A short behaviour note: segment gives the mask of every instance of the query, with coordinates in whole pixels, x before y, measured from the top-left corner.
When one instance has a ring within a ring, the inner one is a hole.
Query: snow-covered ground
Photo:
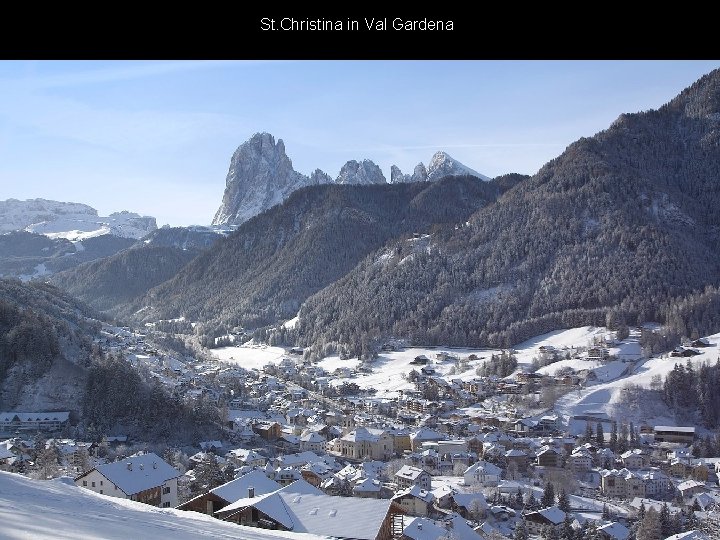
[[[301,534],[282,531],[272,531],[235,525],[198,513],[153,507],[141,503],[104,496],[75,486],[69,478],[46,481],[32,480],[16,474],[0,472],[0,537],[4,539],[23,540],[67,539],[104,540],[134,538],[138,539],[149,538],[183,540],[194,540],[199,538],[216,539],[274,540],[278,539],[319,540],[325,537],[309,534]]]
[[[574,416],[594,412],[605,413],[608,417],[621,421],[645,422],[651,424],[676,425],[675,419],[668,417],[668,410],[660,403],[644,403],[637,407],[629,407],[620,401],[623,388],[632,385],[649,388],[654,378],[662,381],[677,363],[684,365],[689,361],[696,369],[703,363],[715,363],[718,358],[718,345],[720,341],[720,333],[708,337],[711,346],[697,349],[701,354],[691,357],[671,357],[666,353],[659,356],[627,363],[627,374],[618,378],[600,380],[598,384],[594,384],[570,393],[558,400],[555,409],[569,419]],[[586,424],[582,421],[570,425],[573,432],[581,432]],[[626,351],[633,352],[631,347],[640,346],[630,341]],[[616,362],[618,370],[623,362]],[[609,364],[604,368],[612,368],[613,364]]]
[[[262,345],[245,344],[245,345],[225,347],[213,349],[209,351],[212,356],[222,361],[234,364],[248,370],[257,369],[261,369],[268,363],[277,363],[286,355],[284,348]]]

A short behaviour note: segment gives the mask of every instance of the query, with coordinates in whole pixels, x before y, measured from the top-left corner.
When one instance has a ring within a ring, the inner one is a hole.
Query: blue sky
[[[283,140],[295,169],[306,174],[319,167],[335,178],[346,160],[370,158],[380,165],[387,178],[393,163],[408,173],[420,160],[427,164],[434,151],[442,150],[488,177],[509,172],[533,173],[581,136],[590,136],[608,126],[619,114],[659,107],[704,74],[719,66],[719,61],[578,62],[500,61],[353,61],[287,62],[277,61],[197,62],[1,61],[0,76],[0,198],[43,198],[87,203],[104,215],[125,209],[157,217],[159,225],[209,224],[221,200],[230,158],[235,148],[257,131],[267,131]]]

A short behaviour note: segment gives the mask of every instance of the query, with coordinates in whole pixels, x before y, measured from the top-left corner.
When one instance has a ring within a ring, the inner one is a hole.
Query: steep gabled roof
[[[160,486],[169,480],[180,476],[179,472],[154,453],[137,455],[112,463],[97,466],[94,470],[98,471],[127,495],[132,495],[145,490]],[[79,476],[78,480],[90,473],[89,472]]]
[[[279,490],[282,486],[273,480],[268,478],[261,470],[256,470],[242,476],[213,489],[209,491],[230,503],[232,503],[242,498],[247,498],[249,493],[248,489],[252,487],[256,497],[265,494]]]

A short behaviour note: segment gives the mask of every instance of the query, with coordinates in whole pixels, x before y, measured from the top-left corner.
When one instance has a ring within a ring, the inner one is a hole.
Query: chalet
[[[177,480],[180,475],[178,471],[172,467],[154,453],[148,453],[133,456],[116,462],[98,466],[76,478],[75,484],[104,495],[137,501],[160,507],[175,507],[177,503]]]
[[[527,513],[523,515],[524,521],[527,529],[530,534],[541,534],[546,527],[554,528],[558,532],[563,523],[565,518],[565,512],[554,506],[539,510]]]
[[[586,448],[577,448],[572,453],[568,460],[572,471],[576,473],[581,473],[589,471],[593,465],[593,456]]]
[[[400,540],[424,540],[444,538],[448,538],[448,530],[440,526],[436,522],[426,518],[417,518],[404,527],[402,537],[401,535]]]
[[[525,472],[529,461],[529,456],[525,451],[518,448],[514,448],[505,452],[505,457],[509,468],[513,463],[519,472]]]
[[[242,499],[222,509],[217,515],[221,519],[244,525],[297,533],[307,533],[347,540],[389,540],[400,535],[402,531],[404,510],[392,501],[366,498],[328,496],[304,482],[298,482],[272,493],[257,497]]]
[[[250,498],[259,496],[279,490],[283,486],[268,478],[263,471],[256,470],[217,487],[184,503],[177,507],[180,510],[192,511],[212,515],[232,503],[242,498]]]
[[[270,421],[261,421],[252,425],[252,430],[265,440],[271,441],[276,440],[281,437],[282,431],[281,426],[278,422]]]
[[[434,496],[432,492],[415,485],[399,491],[392,497],[392,501],[400,506],[407,514],[415,516],[428,516],[433,508]]]
[[[695,480],[687,480],[678,484],[677,488],[683,498],[688,498],[704,492],[709,491],[704,482],[700,482]]]
[[[302,451],[307,451],[320,452],[324,450],[327,441],[325,437],[316,432],[308,430],[305,430],[301,435],[299,439],[299,449]]]
[[[648,465],[649,465],[649,457],[645,454],[639,449],[635,449],[624,452],[620,457],[624,466],[629,469],[640,469]]]
[[[374,498],[376,499],[381,498],[382,489],[382,485],[380,481],[374,478],[357,479],[352,488],[352,494],[354,497],[367,498]]]
[[[502,472],[501,468],[491,463],[483,461],[478,461],[469,467],[463,474],[465,485],[479,484],[483,486],[496,486],[500,479]]]
[[[396,472],[394,478],[400,490],[414,486],[418,486],[426,490],[430,490],[431,486],[431,475],[427,472],[419,468],[408,465],[405,465]]]
[[[711,347],[712,345],[709,340],[708,338],[704,337],[695,340],[691,342],[691,346],[693,347],[700,348]]]
[[[69,422],[69,412],[35,412],[31,413],[19,412],[2,412],[0,415],[0,432],[13,434],[19,432],[33,433],[38,432],[54,432],[62,430]]]
[[[597,535],[602,540],[627,540],[630,536],[630,530],[623,524],[616,522],[612,522],[599,526],[597,529]]]
[[[264,467],[266,463],[266,458],[258,453],[257,451],[249,449],[238,448],[230,451],[226,454],[226,458],[237,466],[247,466]]]
[[[430,361],[430,360],[427,356],[423,355],[418,355],[410,362],[411,364],[420,365],[427,365]]]
[[[561,465],[562,455],[556,448],[549,446],[544,446],[537,454],[537,464],[544,467],[560,467]]]

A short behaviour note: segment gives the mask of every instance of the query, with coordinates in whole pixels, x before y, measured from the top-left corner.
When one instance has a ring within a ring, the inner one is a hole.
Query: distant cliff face
[[[307,186],[324,179],[320,171],[316,171],[311,179],[295,171],[290,160],[286,154],[283,140],[276,141],[274,137],[267,133],[258,133],[238,148],[233,155],[226,181],[226,187],[221,206],[216,213],[212,225],[238,225],[267,209],[282,202],[295,190]]]
[[[337,184],[360,185],[383,184],[387,183],[385,178],[379,166],[369,160],[364,160],[361,162],[354,160],[350,160],[342,168],[336,180]]]
[[[369,159],[346,161],[335,179],[318,168],[308,177],[294,170],[281,139],[276,140],[270,133],[257,133],[239,147],[233,155],[226,181],[226,187],[222,202],[211,224],[217,226],[238,226],[263,211],[286,200],[292,192],[305,186],[334,183],[345,185],[372,185],[388,183],[380,167]],[[401,183],[437,180],[445,176],[474,176],[483,180],[489,179],[467,167],[443,152],[438,152],[433,157],[427,170],[422,163],[417,165],[411,175],[404,175],[396,165],[391,168],[391,183]]]
[[[157,228],[155,218],[126,211],[114,213],[106,217],[99,216],[97,210],[85,204],[38,199],[24,200],[9,199],[0,202],[0,233],[23,230],[56,238],[66,238],[70,240],[81,240],[107,234],[125,238],[140,239]]]

